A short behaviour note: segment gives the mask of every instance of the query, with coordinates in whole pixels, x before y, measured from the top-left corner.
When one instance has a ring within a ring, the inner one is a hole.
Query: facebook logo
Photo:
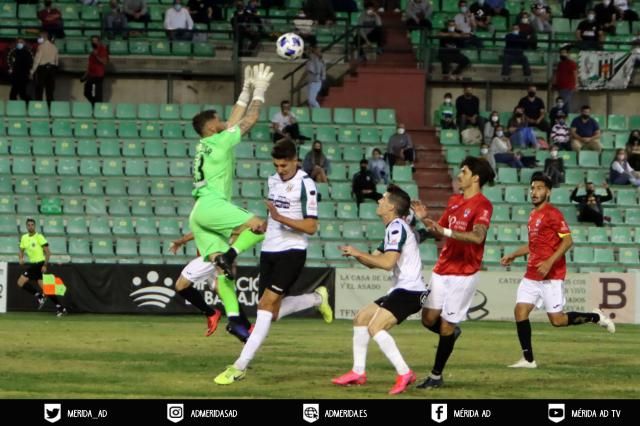
[[[437,423],[441,423],[447,420],[447,404],[431,404],[431,419]]]
[[[558,403],[554,404],[550,403],[548,405],[548,417],[552,422],[557,423],[561,422],[565,417],[565,403],[558,404]]]

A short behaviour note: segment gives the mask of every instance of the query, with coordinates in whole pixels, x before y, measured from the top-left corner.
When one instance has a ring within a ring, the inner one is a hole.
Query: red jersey
[[[567,59],[559,62],[556,72],[556,88],[559,90],[576,90],[576,75],[577,65],[573,60]]]
[[[491,203],[481,192],[466,200],[461,194],[450,197],[446,210],[439,221],[440,225],[453,231],[466,232],[472,232],[474,225],[481,224],[489,226],[493,208]],[[484,249],[484,241],[480,244],[459,241],[452,238],[447,238],[444,247],[432,272],[442,275],[456,275],[467,276],[476,273],[480,268],[482,261]]]
[[[560,245],[562,240],[561,235],[570,234],[570,230],[562,214],[557,208],[552,205],[547,203],[541,210],[534,209],[531,213],[528,222],[529,253],[527,269],[525,278],[537,281],[546,280],[564,280],[566,275],[566,261],[564,255],[554,263],[546,277],[542,277],[537,270],[537,265],[552,256]]]
[[[89,77],[100,78],[104,77],[106,65],[100,62],[98,58],[105,60],[109,57],[108,51],[106,45],[101,44],[93,51],[92,51],[89,57],[87,74]]]

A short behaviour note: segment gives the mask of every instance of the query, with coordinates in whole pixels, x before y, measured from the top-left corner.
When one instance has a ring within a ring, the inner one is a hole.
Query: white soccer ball
[[[276,49],[278,56],[284,59],[289,60],[293,60],[297,59],[302,56],[304,49],[304,42],[302,38],[298,35],[294,33],[286,33],[279,37],[276,43]]]

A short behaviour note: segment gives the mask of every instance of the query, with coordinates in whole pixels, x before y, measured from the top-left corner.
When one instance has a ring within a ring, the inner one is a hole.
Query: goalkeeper
[[[233,264],[237,255],[262,241],[264,237],[265,222],[246,210],[231,203],[232,183],[235,167],[234,147],[241,141],[241,137],[249,131],[258,120],[260,109],[264,103],[264,97],[273,76],[270,67],[261,64],[246,67],[243,89],[227,123],[221,121],[216,111],[210,110],[199,113],[193,119],[193,127],[201,138],[197,147],[193,166],[194,184],[193,195],[196,201],[189,218],[189,225],[194,237],[197,248],[203,258],[213,262],[225,275],[219,274],[218,281],[218,291],[227,312],[230,322],[239,318],[239,308],[235,290]],[[231,327],[246,328],[246,324],[236,321]]]

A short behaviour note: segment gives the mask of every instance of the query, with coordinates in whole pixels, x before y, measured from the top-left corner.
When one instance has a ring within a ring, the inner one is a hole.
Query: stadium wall
[[[0,313],[5,313],[7,309],[7,298],[8,288],[7,284],[8,266],[6,262],[0,262]]]

